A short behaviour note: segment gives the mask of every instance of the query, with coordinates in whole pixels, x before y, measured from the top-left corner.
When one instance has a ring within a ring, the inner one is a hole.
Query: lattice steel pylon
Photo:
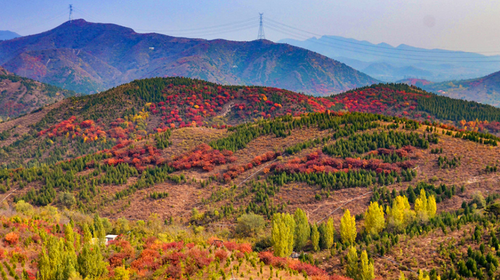
[[[260,17],[260,22],[258,36],[258,40],[263,40],[265,39],[265,35],[263,27],[263,13],[259,13]]]
[[[71,3],[69,6],[69,21],[71,24],[73,17],[72,12],[73,14],[73,8]]]

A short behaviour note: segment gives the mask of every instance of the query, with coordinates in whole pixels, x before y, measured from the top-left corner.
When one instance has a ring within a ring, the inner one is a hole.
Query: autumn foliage
[[[345,159],[328,156],[321,151],[315,151],[302,158],[294,158],[285,163],[272,164],[270,169],[276,172],[299,173],[326,173],[330,172],[333,173],[341,171],[346,172],[353,169],[362,169],[373,170],[379,173],[389,173],[393,171],[399,172],[402,168],[406,169],[414,166],[414,162],[409,160],[396,163],[384,163],[383,160],[376,158],[367,159],[353,158],[345,158]],[[395,153],[402,156],[407,156],[415,151],[415,147],[408,146],[401,149],[380,149],[371,152],[372,155],[385,154],[390,154]]]
[[[249,163],[241,165],[235,166],[230,166],[227,171],[223,174],[223,179],[227,182],[237,177],[244,172],[262,164],[269,161],[273,160],[282,153],[278,152],[274,152],[270,151],[258,156],[257,156]]]
[[[10,245],[14,245],[18,242],[19,238],[19,236],[18,234],[14,232],[9,232],[5,237],[5,241]]]
[[[222,165],[227,163],[234,162],[236,159],[231,151],[224,150],[222,151],[216,150],[212,148],[206,144],[201,144],[191,151],[176,157],[173,162],[169,165],[178,170],[185,170],[197,167],[202,169],[206,171],[211,171],[214,167],[218,165]]]
[[[301,273],[306,272],[308,276],[323,276],[327,277],[327,273],[323,270],[313,265],[296,260],[288,258],[278,257],[274,256],[272,252],[259,252],[259,257],[262,262],[267,265],[272,265],[273,267],[284,268],[289,268],[297,271]]]
[[[115,166],[121,163],[124,163],[135,166],[139,170],[144,170],[147,165],[160,165],[165,163],[166,161],[161,155],[161,151],[154,146],[150,144],[145,143],[133,145],[129,145],[132,143],[129,139],[121,142],[112,148],[111,151],[104,151],[113,156],[104,160],[104,164],[105,163],[109,165]]]

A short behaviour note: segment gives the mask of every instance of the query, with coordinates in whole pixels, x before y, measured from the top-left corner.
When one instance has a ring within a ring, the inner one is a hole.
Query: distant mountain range
[[[496,72],[494,73],[480,78],[465,80],[443,82],[441,83],[435,83],[421,86],[424,89],[435,93],[457,99],[469,100],[500,107],[500,72]]]
[[[291,39],[285,39],[278,42],[308,49],[344,63],[377,79],[387,82],[395,82],[402,79],[411,78],[416,78],[439,82],[450,80],[470,79],[487,75],[500,70],[500,56],[487,56],[475,53],[437,49],[430,49],[418,48],[402,44],[396,47],[383,43],[378,44],[337,36],[323,36],[319,38],[312,38],[302,41]]]
[[[13,74],[0,67],[0,121],[5,120],[8,118],[14,118],[30,112],[46,105],[63,99],[66,97],[77,95],[74,91],[65,90],[27,78],[24,78]]]
[[[146,34],[139,34],[128,28],[112,24],[89,23],[84,20],[73,20],[47,32],[6,41],[0,42],[0,65],[17,74],[68,89],[83,93],[95,93],[136,79],[152,77],[181,76],[202,79],[223,84],[262,85],[282,88],[315,95],[328,95],[378,82],[377,80],[344,64],[314,52],[284,44],[278,44],[264,40],[245,42],[180,38],[152,33]]]
[[[22,36],[14,32],[6,30],[0,30],[0,40],[8,40],[13,39],[19,37],[21,37]]]

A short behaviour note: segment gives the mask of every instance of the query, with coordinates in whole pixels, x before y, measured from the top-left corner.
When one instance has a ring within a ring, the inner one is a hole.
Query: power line
[[[253,29],[255,28],[255,24],[253,22],[252,24],[248,24],[239,26],[224,28],[226,29],[214,30],[206,31],[188,32],[176,33],[172,32],[166,33],[163,34],[168,34],[169,36],[184,37],[195,37],[199,36],[202,37],[216,35],[235,32],[244,30]]]
[[[53,15],[40,20],[34,22],[23,26],[20,28],[15,29],[17,32],[31,28],[35,26],[38,27],[42,24],[53,20],[57,18],[61,18],[66,17],[63,15],[67,14],[67,8],[64,8]]]
[[[255,28],[255,24],[256,17],[248,18],[249,19],[229,23],[211,26],[202,27],[198,28],[174,29],[134,29],[134,31],[139,32],[155,32],[177,37],[200,37],[216,35],[236,32]],[[80,9],[74,8],[75,13],[81,14],[84,18],[88,18],[88,15]]]
[[[375,56],[393,58],[407,60],[419,61],[440,62],[453,62],[476,63],[489,63],[500,62],[500,60],[461,60],[447,59],[441,56],[436,56],[443,59],[429,59],[430,56],[424,56],[412,54],[390,54],[374,50],[358,49],[352,47],[346,46],[340,46],[327,42],[316,41],[311,41],[311,42],[333,48],[345,50],[353,52],[361,53]],[[298,34],[291,31],[285,29],[271,22],[270,21],[266,27],[270,29],[280,33],[288,35],[300,40],[303,40],[305,35]],[[489,59],[486,56],[485,59]]]
[[[265,36],[263,26],[263,13],[259,13],[260,19],[259,29],[258,36],[257,40],[264,40],[265,38]]]
[[[267,18],[267,20],[273,23],[293,30],[308,34],[313,36],[324,37],[333,41],[337,41],[350,44],[356,45],[360,45],[364,47],[368,47],[380,49],[385,49],[404,52],[426,52],[424,53],[433,52],[443,54],[448,50],[416,50],[400,49],[381,46],[373,45],[369,45],[358,42],[355,42],[344,39],[339,38],[335,38],[322,35],[291,26],[277,21],[270,18]],[[499,53],[500,51],[488,51],[484,52],[482,51],[478,53]],[[452,54],[457,54],[455,53],[449,53]]]
[[[387,57],[394,58],[411,60],[434,61],[452,61],[441,55],[435,56],[428,55],[408,54],[388,53],[374,50],[364,49],[358,49],[354,47],[346,46],[341,46],[333,44],[329,42],[321,41],[315,40],[317,41],[311,41],[312,43],[319,44],[349,51],[367,54],[375,56]],[[275,31],[289,35],[301,40],[307,35],[298,34],[283,28],[273,23],[269,23],[267,27]],[[460,62],[495,62],[493,61],[479,61],[475,60],[471,61],[468,60]],[[447,60],[425,59],[430,57],[444,58]],[[484,57],[484,59],[492,59],[488,57]],[[360,45],[367,46],[367,45],[360,44]],[[412,59],[412,57],[416,58],[418,59]],[[479,59],[477,58],[470,58],[473,59]]]
[[[215,29],[227,28],[227,26],[233,27],[237,25],[244,25],[255,22],[255,17],[241,21],[233,22],[224,24],[206,27],[195,28],[183,29],[158,29],[154,30],[150,29],[135,29],[138,31],[161,32],[193,32],[209,30],[209,31]]]

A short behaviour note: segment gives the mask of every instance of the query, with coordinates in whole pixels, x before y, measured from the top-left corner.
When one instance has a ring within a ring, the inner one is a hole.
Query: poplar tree
[[[295,250],[300,251],[306,244],[310,236],[311,231],[307,216],[305,212],[301,209],[297,208],[294,214],[295,225]]]
[[[374,266],[372,261],[371,263],[368,259],[368,256],[366,250],[363,250],[362,254],[361,252],[361,264],[360,279],[363,280],[371,280],[375,278],[374,273]]]
[[[96,238],[97,239],[100,246],[103,247],[104,247],[105,243],[105,237],[106,235],[104,226],[100,217],[99,217],[97,213],[94,217],[94,238]]]
[[[323,249],[329,249],[332,247],[334,240],[334,230],[333,218],[330,217],[327,222],[328,223],[321,224],[319,232],[320,232],[320,247]]]
[[[316,224],[313,224],[311,228],[311,241],[313,246],[313,250],[317,252],[318,251],[320,250],[319,242],[320,240],[320,235]]]
[[[419,270],[418,280],[430,280],[430,276],[428,274],[427,276],[423,274],[425,273],[422,272],[422,270]]]
[[[355,217],[351,215],[349,209],[346,209],[342,218],[341,219],[340,232],[341,238],[343,243],[348,244],[352,244],[355,242],[356,236],[357,235]]]
[[[416,199],[415,204],[415,212],[418,214],[427,214],[427,197],[424,189],[422,187],[419,197]]]
[[[348,248],[347,259],[346,266],[347,264],[346,271],[346,275],[351,278],[354,279],[358,279],[359,272],[358,261],[358,255],[356,250],[355,247],[351,246]]]
[[[83,235],[83,241],[86,245],[86,243],[90,243],[92,239],[92,235],[88,226],[87,223],[84,223],[82,227]]]
[[[273,215],[272,226],[271,239],[273,246],[275,255],[281,257],[286,257],[290,255],[293,251],[294,242],[295,224],[294,218],[290,214],[286,213],[277,213]]]
[[[365,213],[365,231],[371,234],[376,234],[383,230],[385,226],[385,220],[383,208],[382,206],[379,206],[378,202],[371,202],[370,205]]]
[[[39,256],[38,261],[38,266],[37,279],[42,280],[50,280],[52,275],[51,272],[50,261],[46,252],[44,248]]]
[[[406,196],[397,196],[393,203],[392,207],[387,206],[386,212],[388,216],[388,225],[392,226],[396,228],[400,228],[404,226],[409,222],[415,218],[415,212],[411,210],[410,205]]]
[[[73,228],[72,227],[70,223],[69,223],[65,225],[64,226],[64,237],[66,241],[72,244],[74,244],[75,239],[74,234]]]
[[[428,198],[427,211],[430,218],[431,218],[435,217],[437,209],[436,200],[434,195]]]
[[[406,280],[405,275],[402,271],[400,271],[400,275],[399,280]]]
[[[106,265],[103,260],[103,256],[101,253],[100,246],[88,243],[83,246],[82,252],[78,256],[78,269],[83,278],[94,279],[99,277],[105,273],[106,269]]]

